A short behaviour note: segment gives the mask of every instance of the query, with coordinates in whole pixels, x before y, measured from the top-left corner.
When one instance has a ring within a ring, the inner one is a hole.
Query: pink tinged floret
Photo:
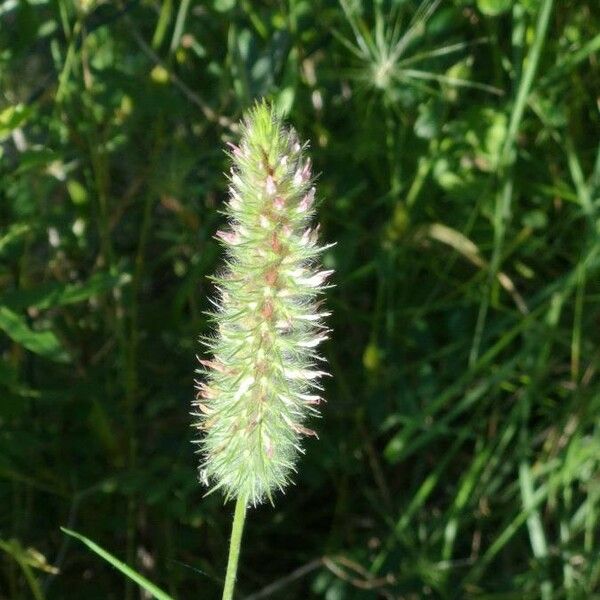
[[[293,327],[293,322],[290,320],[279,320],[275,323],[275,327],[282,332],[287,332],[292,331]]]
[[[281,243],[278,236],[277,236],[276,232],[273,232],[273,234],[271,238],[271,248],[276,254],[280,254],[282,249]]]
[[[318,440],[318,436],[315,431],[305,427],[298,423],[296,423],[290,419],[287,415],[283,415],[283,419],[288,425],[290,427],[297,433],[309,436],[315,436]],[[300,448],[297,449],[301,450]]]
[[[285,155],[281,157],[280,161],[280,165],[285,167],[286,166],[287,166],[288,161],[288,157],[289,156]]]
[[[302,169],[301,174],[304,181],[306,181],[310,179],[311,173],[311,162],[310,158],[308,159],[307,159]]]
[[[206,415],[211,415],[214,411],[201,402],[196,402],[194,406],[198,407],[201,412],[202,413]]]
[[[274,452],[272,444],[270,439],[265,433],[264,436],[264,443],[265,453],[267,457],[267,458],[272,459],[274,454]]]
[[[297,169],[294,175],[293,182],[295,186],[300,186],[302,183],[302,177],[301,170],[299,169]]]
[[[281,196],[277,196],[274,201],[274,205],[275,209],[282,211],[285,207],[285,201]]]
[[[213,399],[217,397],[216,391],[212,388],[205,384],[206,383],[201,382],[198,386],[198,396],[199,396],[205,399]]]
[[[291,426],[298,434],[314,437],[318,439],[318,435],[315,430],[313,430],[302,425],[296,423],[292,423]]]
[[[299,186],[306,182],[310,180],[311,174],[311,166],[310,159],[307,159],[303,166],[298,168],[295,173],[293,181],[294,185]]]
[[[303,246],[314,246],[319,240],[319,228],[318,226],[313,229],[307,229],[302,233],[302,237],[300,239],[300,244]]]
[[[266,191],[269,196],[273,196],[276,192],[276,185],[274,180],[272,176],[268,174],[266,181],[266,186],[265,184]]]
[[[198,359],[201,364],[206,367],[214,370],[220,373],[232,373],[231,369],[227,369],[220,361],[214,360],[208,360]]]
[[[300,242],[301,246],[306,246],[310,244],[314,244],[314,235],[313,237],[314,229],[310,228],[304,231],[301,237]]]
[[[297,393],[298,399],[299,398],[304,401],[305,404],[314,405],[319,405],[322,401],[323,403],[323,399],[322,397],[317,395],[303,394],[299,393],[298,395]]]
[[[235,156],[239,158],[243,156],[241,149],[235,144],[231,142],[227,142],[227,144],[232,151],[232,152]]]
[[[315,189],[316,188],[312,187],[307,194],[303,197],[298,206],[297,211],[300,213],[304,213],[308,211],[312,206],[314,202],[315,194]]]
[[[230,231],[218,230],[215,235],[218,238],[229,244],[234,245],[239,244],[241,240],[239,234],[236,232]]]

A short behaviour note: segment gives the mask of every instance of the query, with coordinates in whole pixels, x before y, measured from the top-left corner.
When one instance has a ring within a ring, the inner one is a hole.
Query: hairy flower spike
[[[233,165],[230,177],[229,200],[225,207],[230,229],[215,234],[227,253],[227,270],[215,279],[219,293],[216,311],[213,316],[218,336],[206,342],[213,356],[211,360],[201,360],[203,381],[197,383],[196,424],[203,434],[200,442],[202,455],[201,478],[215,489],[222,488],[228,498],[245,498],[248,503],[257,504],[288,484],[300,448],[300,437],[317,435],[304,425],[306,417],[317,412],[316,406],[321,402],[319,380],[325,373],[316,366],[323,362],[314,348],[328,337],[319,300],[331,271],[319,270],[318,260],[324,249],[317,244],[317,230],[310,227],[314,212],[314,189],[310,162],[293,129],[286,128],[268,104],[259,103],[245,116],[239,145],[229,144]]]

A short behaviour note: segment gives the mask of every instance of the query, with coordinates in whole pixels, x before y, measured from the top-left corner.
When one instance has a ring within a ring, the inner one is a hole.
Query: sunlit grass
[[[600,151],[599,147],[600,17],[592,1],[424,0],[237,2],[231,0],[130,2],[6,1],[0,1],[0,504],[0,596],[16,600],[135,599],[141,590],[171,598],[213,600],[222,592],[231,516],[216,494],[204,497],[188,439],[197,335],[209,336],[210,275],[221,264],[214,232],[223,229],[227,158],[220,148],[238,138],[235,123],[257,96],[271,98],[312,147],[323,239],[338,241],[322,255],[325,270],[335,269],[335,287],[326,294],[333,332],[323,349],[333,376],[325,385],[326,407],[289,491],[248,520],[237,591],[239,598],[370,600],[376,598],[513,598],[521,600],[589,600],[600,590],[600,335]]]
[[[436,83],[482,90],[499,96],[503,92],[494,86],[433,71],[427,69],[427,60],[461,54],[486,40],[459,42],[432,48],[428,47],[427,25],[440,5],[441,0],[426,0],[418,5],[411,16],[407,16],[400,5],[387,9],[381,1],[374,4],[373,26],[369,25],[348,0],[340,0],[340,4],[353,34],[353,40],[334,30],[336,37],[355,58],[360,65],[349,71],[350,76],[365,87],[385,96],[398,87],[409,86],[418,91],[430,94],[439,94],[439,90],[429,84]]]

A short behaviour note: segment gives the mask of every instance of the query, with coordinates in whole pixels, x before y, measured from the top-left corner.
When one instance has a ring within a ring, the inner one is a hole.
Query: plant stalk
[[[496,199],[494,217],[494,245],[489,267],[487,289],[481,302],[475,328],[475,333],[469,357],[469,366],[473,367],[477,362],[494,283],[501,266],[504,243],[511,214],[514,181],[513,176],[513,168],[517,158],[517,137],[530,94],[549,26],[554,0],[542,0],[535,29],[535,38],[527,56],[526,63],[516,91],[515,100],[512,109],[506,136],[498,158],[498,171],[501,184]],[[513,14],[521,20],[524,15],[518,10]],[[517,21],[517,28],[522,25]]]
[[[236,502],[234,517],[233,521],[225,583],[224,586],[222,600],[232,600],[233,596],[236,579],[238,562],[240,553],[241,543],[246,513],[246,498],[243,496],[239,496]]]

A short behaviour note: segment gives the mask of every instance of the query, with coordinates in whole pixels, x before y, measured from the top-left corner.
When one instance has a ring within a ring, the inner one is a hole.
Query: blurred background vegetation
[[[269,97],[311,144],[319,183],[323,240],[338,242],[324,258],[338,285],[329,295],[334,335],[326,350],[332,373],[318,439],[309,441],[293,488],[275,504],[251,511],[245,536],[238,592],[239,598],[410,599],[429,598],[600,599],[600,114],[600,7],[597,0],[406,0],[363,2],[355,0],[140,0],[136,1],[0,0],[0,598],[115,599],[145,597],[119,573],[59,529],[61,525],[82,532],[177,598],[219,598],[226,557],[232,507],[199,485],[189,415],[199,334],[207,334],[208,275],[219,267],[219,249],[213,238],[226,192],[224,142],[237,139],[236,121],[256,97]]]

